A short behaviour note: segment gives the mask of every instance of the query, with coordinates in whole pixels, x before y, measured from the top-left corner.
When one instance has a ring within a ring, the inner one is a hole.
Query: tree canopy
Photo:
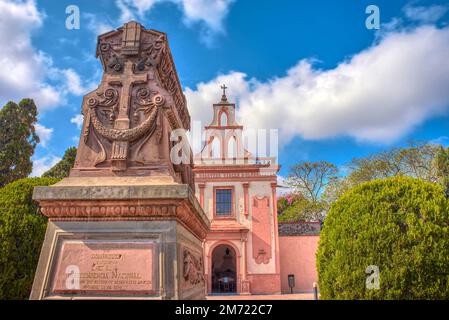
[[[311,162],[302,161],[292,167],[286,182],[294,191],[301,194],[305,197],[313,202],[317,202],[322,192],[328,184],[335,180],[338,171],[335,165],[325,161]]]
[[[36,268],[44,236],[47,223],[46,217],[38,213],[38,206],[32,199],[32,193],[35,186],[42,186],[56,183],[59,179],[39,178],[25,178],[13,182],[0,189],[0,299],[28,299],[33,281]]]
[[[33,99],[23,99],[17,104],[13,102],[8,102],[0,111],[0,187],[5,185],[15,180],[26,177],[32,172],[32,164],[31,157],[33,156],[36,146],[39,141],[39,137],[36,133],[35,125],[37,121],[37,109]]]
[[[55,178],[61,179],[69,176],[70,172],[74,165],[77,150],[76,147],[71,147],[66,150],[62,159],[56,164],[42,175],[42,177]]]
[[[376,180],[358,185],[343,195],[332,205],[324,222],[324,226],[321,232],[317,257],[320,293],[323,299],[449,299],[449,218],[448,201],[441,185],[410,177],[394,177],[381,180]]]

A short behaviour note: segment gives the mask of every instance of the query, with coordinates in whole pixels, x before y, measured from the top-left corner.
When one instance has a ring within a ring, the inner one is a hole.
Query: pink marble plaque
[[[102,294],[154,294],[153,281],[153,254],[154,244],[150,241],[116,241],[94,240],[65,240],[61,245],[53,278],[52,292],[57,293]]]

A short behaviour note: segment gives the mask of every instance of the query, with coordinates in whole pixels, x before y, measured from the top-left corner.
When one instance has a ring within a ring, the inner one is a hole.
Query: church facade
[[[281,292],[281,278],[277,213],[277,199],[276,194],[278,166],[273,158],[259,159],[244,148],[243,127],[235,121],[235,104],[228,101],[224,85],[221,101],[213,105],[214,115],[211,124],[205,127],[205,143],[201,152],[195,156],[194,172],[196,195],[211,224],[211,229],[203,243],[205,276],[208,294],[276,294]]]

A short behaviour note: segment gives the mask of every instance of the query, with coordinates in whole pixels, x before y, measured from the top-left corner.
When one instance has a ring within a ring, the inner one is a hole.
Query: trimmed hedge
[[[317,257],[317,265],[321,298],[326,299],[449,299],[449,225],[448,202],[441,186],[416,179],[403,177],[396,177],[383,180],[377,180],[359,185],[346,193],[333,204],[326,218],[321,232]],[[366,270],[371,264],[379,267],[379,289],[367,289],[366,282],[370,275]]]
[[[0,189],[0,299],[28,299],[32,286],[34,275],[45,233],[47,221],[46,217],[37,213],[38,206],[32,199],[32,194],[34,186],[43,186],[56,183],[59,179],[47,178],[24,178],[11,183]]]

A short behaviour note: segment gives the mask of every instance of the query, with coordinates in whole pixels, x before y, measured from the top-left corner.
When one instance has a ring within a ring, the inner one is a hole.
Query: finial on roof
[[[223,89],[223,94],[221,100],[223,102],[227,102],[226,92],[227,87],[228,88],[224,83],[221,87],[222,91]]]

